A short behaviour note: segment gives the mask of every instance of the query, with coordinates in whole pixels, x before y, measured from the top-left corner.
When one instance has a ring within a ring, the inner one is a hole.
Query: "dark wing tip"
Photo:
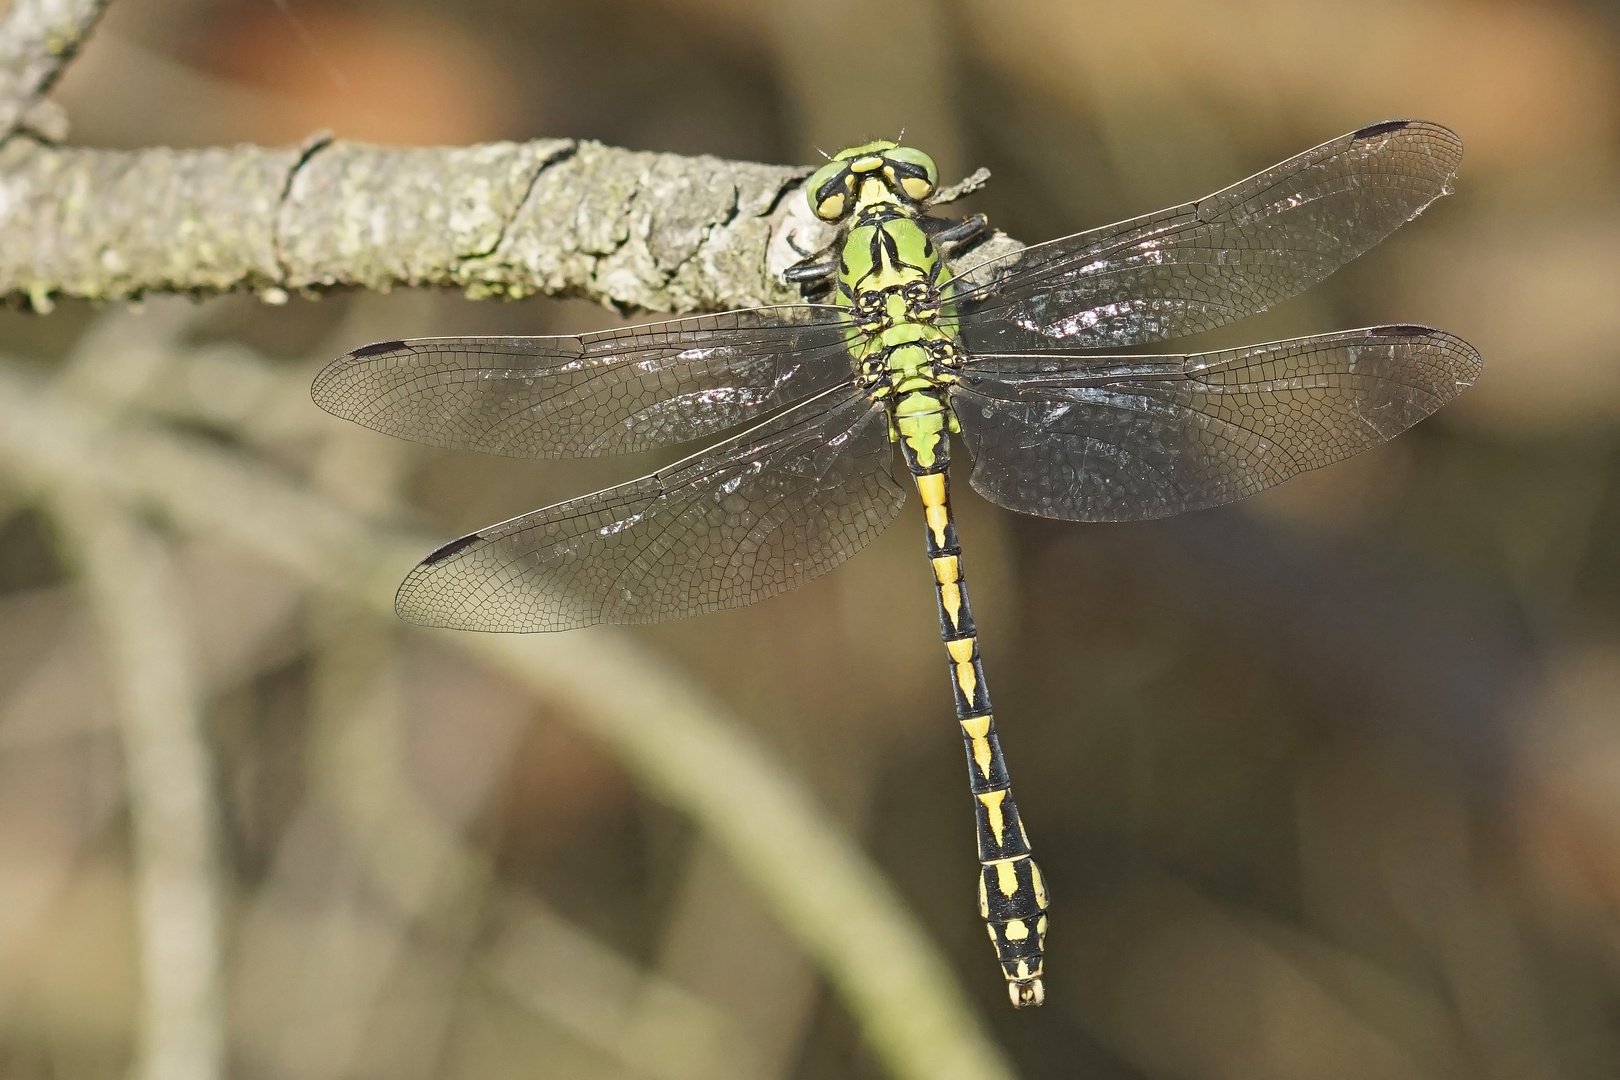
[[[482,535],[476,532],[451,541],[436,549],[422,560],[421,567],[430,567],[451,557],[470,546],[484,539]]]
[[[1357,140],[1380,137],[1406,128],[1418,122],[1408,119],[1397,119],[1382,122],[1364,127],[1352,133],[1351,138]]]
[[[435,568],[467,549],[484,541],[485,537],[476,532],[451,541],[434,550],[409,572],[398,588],[395,599],[395,611],[400,618],[417,625],[461,629],[473,628],[462,624],[445,609],[442,592],[443,580],[435,572]]]
[[[1428,152],[1450,165],[1452,173],[1460,163],[1463,155],[1463,141],[1455,132],[1445,126],[1429,121],[1410,119],[1394,119],[1367,126],[1352,132],[1349,138],[1352,143],[1370,140],[1385,139],[1397,135],[1416,140],[1426,145]]]
[[[338,357],[325,366],[316,376],[311,385],[311,399],[325,411],[346,419],[355,419],[355,402],[347,401],[343,393],[348,383],[348,377],[357,366],[356,361],[363,361],[376,356],[409,351],[409,342],[397,339],[365,345]]]
[[[401,620],[423,627],[494,633],[530,633],[572,629],[603,621],[601,617],[567,612],[545,598],[535,598],[517,583],[502,576],[511,563],[497,550],[492,557],[490,547],[499,538],[475,532],[441,546],[410,570],[396,592],[394,609]],[[457,565],[456,559],[467,552],[467,565]]]
[[[1435,349],[1446,357],[1456,386],[1459,391],[1474,384],[1483,370],[1483,359],[1478,350],[1465,340],[1447,331],[1419,324],[1390,324],[1366,328],[1368,336],[1386,338],[1429,338]]]
[[[355,358],[364,358],[380,354],[397,351],[407,347],[407,343],[401,339],[377,342],[363,346],[350,352],[345,356]]]

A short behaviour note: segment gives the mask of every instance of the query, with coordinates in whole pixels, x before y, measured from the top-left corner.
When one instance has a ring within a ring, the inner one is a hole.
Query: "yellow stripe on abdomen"
[[[1007,794],[1006,788],[981,794],[976,797],[986,809],[989,825],[998,845],[1004,843],[1005,833],[1005,820],[1002,809],[1002,804]]]
[[[949,513],[946,503],[946,480],[944,472],[915,476],[915,481],[924,505],[925,519],[938,547],[946,544],[946,531],[949,520]]]
[[[988,737],[992,721],[990,714],[960,721],[961,726],[970,741],[972,758],[981,775],[987,782],[990,778],[993,759],[993,751]]]
[[[945,642],[946,648],[955,666],[955,677],[965,699],[970,702],[974,702],[977,686],[977,677],[973,663],[976,638],[969,637]]]
[[[953,631],[961,629],[962,595],[959,556],[950,555],[934,558],[932,562],[942,607]]]

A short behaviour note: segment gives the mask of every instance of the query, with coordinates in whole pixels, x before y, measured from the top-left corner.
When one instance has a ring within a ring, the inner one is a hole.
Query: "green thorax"
[[[941,263],[939,253],[918,223],[914,209],[900,206],[889,200],[875,199],[864,204],[856,211],[841,252],[838,285],[840,302],[850,303],[860,293],[887,290],[913,282],[935,282]],[[868,181],[864,188],[884,190],[876,181]]]
[[[948,458],[948,432],[957,428],[945,394],[957,354],[954,336],[937,323],[941,314],[948,314],[950,287],[942,284],[947,270],[942,254],[920,224],[927,200],[937,182],[937,171],[925,154],[881,141],[841,152],[812,177],[807,192],[812,209],[825,220],[848,221],[840,252],[835,303],[851,310],[853,324],[848,343],[853,360],[874,399],[884,401],[891,409],[893,436],[904,444],[908,459],[924,469],[943,468]]]

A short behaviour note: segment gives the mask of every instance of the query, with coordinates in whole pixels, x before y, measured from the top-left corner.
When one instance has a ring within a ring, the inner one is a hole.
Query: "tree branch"
[[[65,136],[65,124],[54,107],[40,111],[43,97],[78,50],[111,0],[16,0],[0,26],[0,141],[12,135],[19,127],[27,126],[54,139]]]
[[[577,295],[626,308],[678,312],[791,301],[798,295],[766,271],[772,212],[804,173],[801,169],[631,151],[565,140],[483,144],[464,148],[396,149],[318,140],[302,148],[106,151],[51,147],[18,138],[0,156],[0,297],[45,311],[55,296],[126,300],[150,292],[216,293],[251,289],[275,303],[291,292],[317,292],[336,287],[449,286],[482,296]]]
[[[462,148],[398,149],[316,139],[300,148],[107,151],[52,147],[18,137],[0,152],[0,301],[48,312],[57,296],[119,301],[161,291],[203,295],[252,289],[269,302],[339,287],[453,286],[474,297],[580,296],[626,309],[679,313],[797,301],[800,295],[777,275],[796,258],[787,239],[810,251],[831,238],[795,197],[805,169],[632,151],[567,140],[483,144]],[[1001,237],[982,247],[980,257],[1018,246]]]

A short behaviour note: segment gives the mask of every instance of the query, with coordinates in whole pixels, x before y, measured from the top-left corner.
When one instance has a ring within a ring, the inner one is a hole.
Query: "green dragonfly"
[[[1269,308],[1328,276],[1447,193],[1463,152],[1456,134],[1430,122],[1381,122],[1326,143],[1206,198],[1131,220],[1020,249],[961,277],[948,260],[982,234],[982,217],[953,223],[927,214],[939,177],[924,153],[883,140],[839,152],[805,184],[812,213],[840,229],[835,243],[787,273],[821,301],[734,311],[577,336],[424,338],[373,343],[337,359],[317,376],[312,396],[325,410],[383,432],[430,445],[528,458],[593,456],[647,451],[746,429],[646,477],[535,511],[457,539],[430,554],[401,584],[396,610],[410,622],[469,630],[527,632],[661,621],[753,603],[806,582],[846,560],[893,522],[906,497],[895,448],[925,506],[926,540],[980,839],[979,903],[1015,1006],[1041,1004],[1048,897],[1014,801],[993,720],[949,496],[950,436],[958,435],[973,457],[968,483],[988,500],[1015,511],[1074,521],[1144,520],[1227,503],[1384,442],[1438,409],[1478,378],[1481,357],[1457,336],[1419,325],[1385,325],[1184,356],[1123,354],[1118,348],[1190,335]]]

